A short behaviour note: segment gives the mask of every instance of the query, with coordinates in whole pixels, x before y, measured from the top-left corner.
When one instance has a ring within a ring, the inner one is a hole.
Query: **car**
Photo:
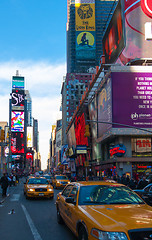
[[[70,181],[66,175],[55,175],[53,179],[52,180],[52,184],[54,188],[64,188],[69,182],[70,184]]]
[[[142,189],[135,189],[134,192],[135,192],[148,204],[152,206],[152,183],[150,184],[149,184],[145,187]]]
[[[78,238],[80,240],[93,240],[97,239],[108,240],[115,240],[113,239],[122,240],[135,240],[152,239],[152,208],[148,205],[132,190],[128,187],[122,184],[105,181],[84,181],[80,182],[72,182],[65,187],[62,192],[58,192],[56,201],[57,219],[58,223],[60,224],[64,222]]]
[[[51,185],[52,183],[52,176],[50,175],[43,175],[43,177],[45,177],[50,183]]]
[[[52,186],[46,178],[42,177],[31,177],[33,178],[29,178],[24,184],[24,194],[28,200],[28,198],[31,198],[36,197],[53,198],[54,196],[54,191]]]

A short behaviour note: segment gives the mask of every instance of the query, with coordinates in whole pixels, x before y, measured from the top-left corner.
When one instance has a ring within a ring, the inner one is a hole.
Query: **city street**
[[[0,233],[1,239],[8,240],[12,239],[13,240],[45,240],[60,240],[64,239],[69,240],[76,240],[76,238],[67,227],[66,225],[58,225],[56,217],[56,209],[55,202],[57,193],[61,190],[55,190],[54,199],[50,200],[46,199],[35,199],[27,200],[23,193],[23,180],[21,180],[19,185],[10,188],[10,195],[6,199],[3,204],[0,204]]]

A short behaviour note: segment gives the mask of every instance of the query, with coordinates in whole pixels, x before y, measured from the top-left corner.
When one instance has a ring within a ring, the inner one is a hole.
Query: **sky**
[[[61,89],[63,78],[66,74],[66,33],[67,11],[67,0],[60,0],[56,1],[50,0],[6,0],[4,1],[0,1],[0,78],[0,121],[5,121],[9,122],[9,99],[12,88],[11,87],[12,76],[16,76],[16,70],[19,70],[19,75],[25,77],[25,89],[29,90],[32,101],[32,117],[38,120],[39,138],[39,149],[42,160],[42,169],[46,169],[49,150],[49,140],[51,136],[51,126],[55,124],[57,119],[61,118],[61,113],[60,109],[61,101]]]

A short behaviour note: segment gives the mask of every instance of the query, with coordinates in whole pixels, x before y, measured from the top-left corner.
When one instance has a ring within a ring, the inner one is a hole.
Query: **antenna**
[[[19,76],[19,70],[16,70],[16,76]]]

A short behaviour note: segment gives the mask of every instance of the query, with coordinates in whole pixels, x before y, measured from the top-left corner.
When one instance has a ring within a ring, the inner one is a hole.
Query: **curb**
[[[0,201],[0,205],[1,203],[2,205],[7,198],[8,196],[9,198],[10,194],[6,194],[8,195]]]

